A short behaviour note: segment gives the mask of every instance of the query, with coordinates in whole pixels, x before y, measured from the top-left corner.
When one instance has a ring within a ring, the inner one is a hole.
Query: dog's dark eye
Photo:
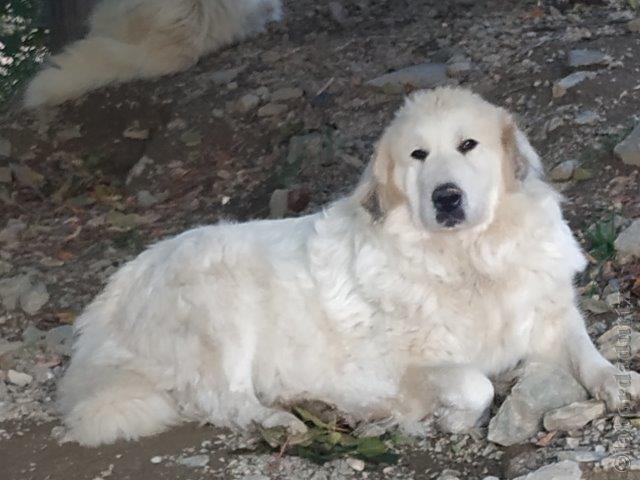
[[[418,160],[423,161],[427,158],[428,154],[429,153],[425,150],[421,149],[416,149],[411,153],[411,157]]]
[[[459,144],[458,148],[457,148],[459,152],[464,154],[474,149],[478,144],[479,143],[475,140],[471,139],[467,139],[465,140]]]

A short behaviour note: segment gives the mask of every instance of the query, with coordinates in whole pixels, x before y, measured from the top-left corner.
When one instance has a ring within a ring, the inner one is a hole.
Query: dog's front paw
[[[634,402],[640,400],[640,376],[637,372],[629,371],[622,372],[615,368],[603,372],[599,377],[599,381],[590,389],[593,396],[597,399],[605,402],[608,410],[614,412],[622,411],[629,408]]]

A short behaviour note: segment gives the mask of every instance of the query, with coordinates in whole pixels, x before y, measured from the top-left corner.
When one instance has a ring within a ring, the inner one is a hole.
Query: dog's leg
[[[464,365],[438,367],[412,367],[407,370],[401,384],[402,407],[403,413],[400,421],[405,430],[415,431],[416,420],[423,418],[427,415],[434,414],[439,427],[446,432],[459,433],[467,431],[477,426],[493,400],[494,394],[494,388],[492,382],[480,371],[472,367]]]
[[[534,347],[533,358],[538,357],[543,361],[560,362],[571,372],[596,399],[603,400],[611,411],[628,408],[630,401],[640,398],[640,374],[627,370],[621,362],[616,367],[605,359],[596,348],[588,335],[583,319],[578,309],[572,306],[548,322],[542,322],[543,326],[532,343]]]

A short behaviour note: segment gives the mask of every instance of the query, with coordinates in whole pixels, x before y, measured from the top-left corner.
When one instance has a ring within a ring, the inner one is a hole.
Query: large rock
[[[628,22],[626,26],[629,31],[635,33],[639,33],[640,31],[640,18],[636,18]]]
[[[30,315],[34,315],[40,311],[43,306],[47,304],[50,298],[46,285],[41,282],[35,284],[20,297],[20,304],[24,312]]]
[[[408,67],[385,74],[367,82],[368,85],[381,88],[393,88],[400,89],[406,86],[417,88],[433,88],[437,86],[443,85],[448,82],[447,65],[436,63],[426,63]]]
[[[72,347],[74,336],[74,328],[70,325],[61,325],[50,330],[46,333],[45,342],[48,350],[63,355],[70,356],[72,352]]]
[[[574,87],[581,83],[587,79],[591,79],[597,76],[597,72],[585,71],[577,71],[563,78],[555,83],[552,88],[552,93],[554,98],[558,98],[564,96],[569,89]]]
[[[11,245],[18,242],[23,231],[26,230],[27,226],[24,222],[19,219],[9,219],[6,225],[0,232],[0,243],[3,243]]]
[[[598,338],[597,342],[600,353],[608,360],[612,362],[623,361],[623,362],[630,361],[640,350],[640,333],[631,329],[628,325],[614,325],[613,327]]]
[[[489,427],[488,439],[493,442],[504,446],[508,446],[524,442],[538,432],[543,415],[549,411],[579,401],[586,400],[588,395],[585,389],[575,380],[571,374],[561,369],[548,364],[533,362],[526,366],[523,374],[490,422]]]
[[[640,258],[640,219],[637,219],[628,227],[619,234],[614,243],[618,256],[623,262],[634,257]]]
[[[604,402],[592,400],[581,402],[575,402],[567,406],[552,410],[545,414],[543,420],[543,424],[546,430],[551,431],[568,431],[580,429],[592,421],[603,416],[606,412],[606,408]]]
[[[526,475],[518,477],[513,480],[579,480],[583,479],[581,470],[577,462],[566,460],[554,464],[548,465]]]
[[[549,173],[549,177],[552,181],[556,182],[569,181],[573,176],[575,171],[579,166],[579,162],[576,160],[566,160],[553,167]]]
[[[624,163],[629,165],[640,166],[640,124],[638,124],[630,134],[621,142],[614,147],[614,152],[622,161]]]
[[[7,310],[15,310],[18,304],[26,314],[33,315],[39,311],[49,300],[49,296],[46,286],[40,282],[33,284],[29,275],[21,275],[1,280],[0,281],[0,300]]]
[[[597,66],[608,65],[612,60],[610,56],[605,53],[598,50],[584,49],[576,49],[570,51],[568,57],[568,63],[570,67],[578,67]]]
[[[29,275],[19,275],[17,276],[0,280],[0,302],[3,304],[4,308],[10,311],[16,309],[19,303],[20,298],[31,288],[31,281]]]

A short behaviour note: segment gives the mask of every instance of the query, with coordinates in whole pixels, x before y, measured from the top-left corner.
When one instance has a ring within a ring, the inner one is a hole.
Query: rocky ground
[[[90,450],[59,441],[63,433],[53,409],[53,391],[68,359],[73,320],[116,268],[152,242],[192,226],[227,219],[278,217],[306,213],[349,190],[359,176],[375,141],[408,90],[447,83],[466,85],[514,111],[544,158],[549,177],[567,197],[565,213],[592,260],[587,271],[577,280],[591,335],[608,358],[638,367],[640,274],[640,129],[632,130],[640,119],[640,16],[626,0],[485,1],[347,0],[325,2],[286,1],[286,20],[266,34],[206,58],[187,73],[103,90],[57,108],[27,113],[12,108],[0,118],[0,460],[6,479],[274,478],[529,479],[640,479],[640,416],[605,414],[599,402],[587,400],[582,388],[561,372],[536,367],[501,381],[491,424],[467,435],[444,435],[433,431],[421,440],[386,433],[381,438],[400,459],[389,464],[362,461],[356,454],[319,465],[285,451],[272,453],[259,438],[245,438],[207,426],[186,426],[134,444],[123,443]]]

